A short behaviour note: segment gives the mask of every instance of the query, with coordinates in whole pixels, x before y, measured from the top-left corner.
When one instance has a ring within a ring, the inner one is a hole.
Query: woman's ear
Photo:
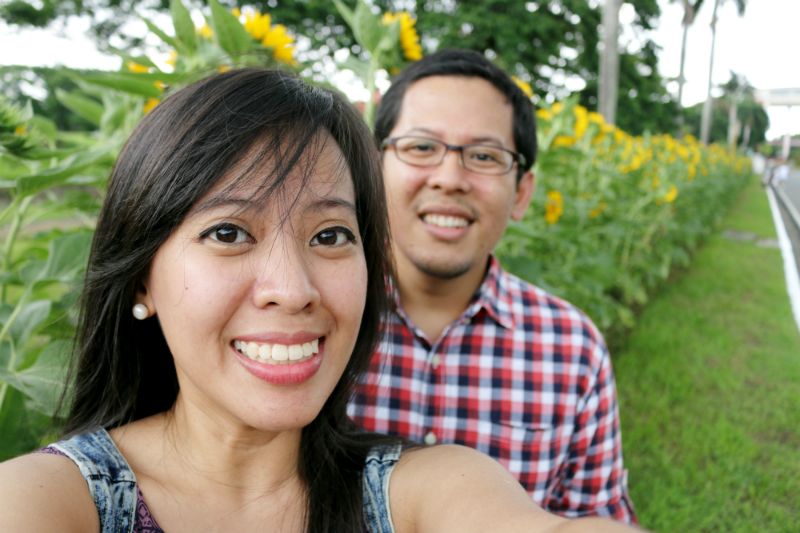
[[[139,320],[143,320],[155,314],[156,312],[150,293],[147,289],[146,280],[139,283],[134,298],[134,304],[132,311],[133,315]]]

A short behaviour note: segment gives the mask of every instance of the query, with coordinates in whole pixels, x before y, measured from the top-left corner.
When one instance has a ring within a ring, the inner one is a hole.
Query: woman
[[[138,126],[117,160],[99,220],[84,288],[72,392],[64,440],[44,450],[0,465],[0,528],[4,531],[310,531],[374,532],[455,531],[624,531],[628,528],[595,518],[571,523],[538,509],[506,470],[479,453],[459,447],[414,448],[392,438],[359,432],[344,414],[352,385],[364,369],[378,340],[380,320],[386,309],[386,208],[374,145],[358,114],[340,97],[279,72],[249,69],[229,72],[199,81],[162,102]]]

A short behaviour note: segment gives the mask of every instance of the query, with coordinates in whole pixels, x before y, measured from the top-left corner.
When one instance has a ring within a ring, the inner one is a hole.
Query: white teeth
[[[255,359],[258,355],[259,348],[258,344],[252,342],[248,344],[247,345],[247,354],[251,359]]]
[[[280,361],[284,361],[289,359],[289,353],[287,345],[275,344],[272,350],[271,358]]]
[[[469,222],[464,218],[457,216],[449,216],[433,214],[427,214],[423,216],[423,220],[427,223],[433,225],[446,228],[462,228],[468,226]]]
[[[303,356],[303,349],[301,345],[290,345],[288,349],[289,359],[293,361],[300,360]]]
[[[306,361],[319,352],[319,339],[307,343],[290,345],[274,344],[276,345],[264,344],[260,345],[255,342],[247,342],[236,340],[233,343],[234,348],[241,353],[249,358],[262,363],[275,364],[287,364]]]

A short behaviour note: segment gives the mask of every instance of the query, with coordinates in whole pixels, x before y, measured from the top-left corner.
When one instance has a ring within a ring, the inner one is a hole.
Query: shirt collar
[[[462,322],[477,315],[481,309],[485,309],[488,315],[499,324],[508,329],[515,329],[515,323],[512,312],[513,300],[509,293],[508,286],[508,275],[502,268],[496,257],[492,254],[489,259],[489,265],[483,281],[470,302],[467,308],[456,323]],[[397,313],[412,329],[417,330],[403,308],[398,293],[392,285]]]
[[[489,266],[485,277],[468,308],[465,312],[465,316],[475,316],[481,309],[485,309],[490,317],[502,326],[508,329],[515,329],[515,322],[512,312],[513,300],[509,292],[508,274],[502,268],[496,257],[492,254],[489,260]]]

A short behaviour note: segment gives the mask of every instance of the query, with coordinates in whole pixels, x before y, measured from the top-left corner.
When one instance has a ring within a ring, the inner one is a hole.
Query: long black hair
[[[360,476],[370,447],[389,438],[360,432],[345,413],[355,383],[365,371],[380,338],[380,326],[388,310],[387,281],[389,267],[385,253],[388,236],[386,205],[376,146],[367,127],[352,105],[337,93],[308,84],[285,72],[243,68],[209,77],[180,90],[155,107],[137,127],[117,158],[97,225],[81,301],[81,313],[71,374],[74,387],[62,403],[68,411],[64,433],[66,437],[102,428],[111,429],[172,408],[179,390],[174,362],[157,320],[136,321],[131,312],[136,292],[147,274],[155,254],[201,197],[224,175],[240,173],[233,186],[251,181],[256,171],[269,167],[255,201],[266,202],[281,189],[290,173],[314,158],[322,131],[329,132],[340,148],[353,179],[358,224],[368,270],[366,305],[353,353],[341,379],[314,421],[302,430],[299,475],[308,488],[307,531],[363,531]]]

